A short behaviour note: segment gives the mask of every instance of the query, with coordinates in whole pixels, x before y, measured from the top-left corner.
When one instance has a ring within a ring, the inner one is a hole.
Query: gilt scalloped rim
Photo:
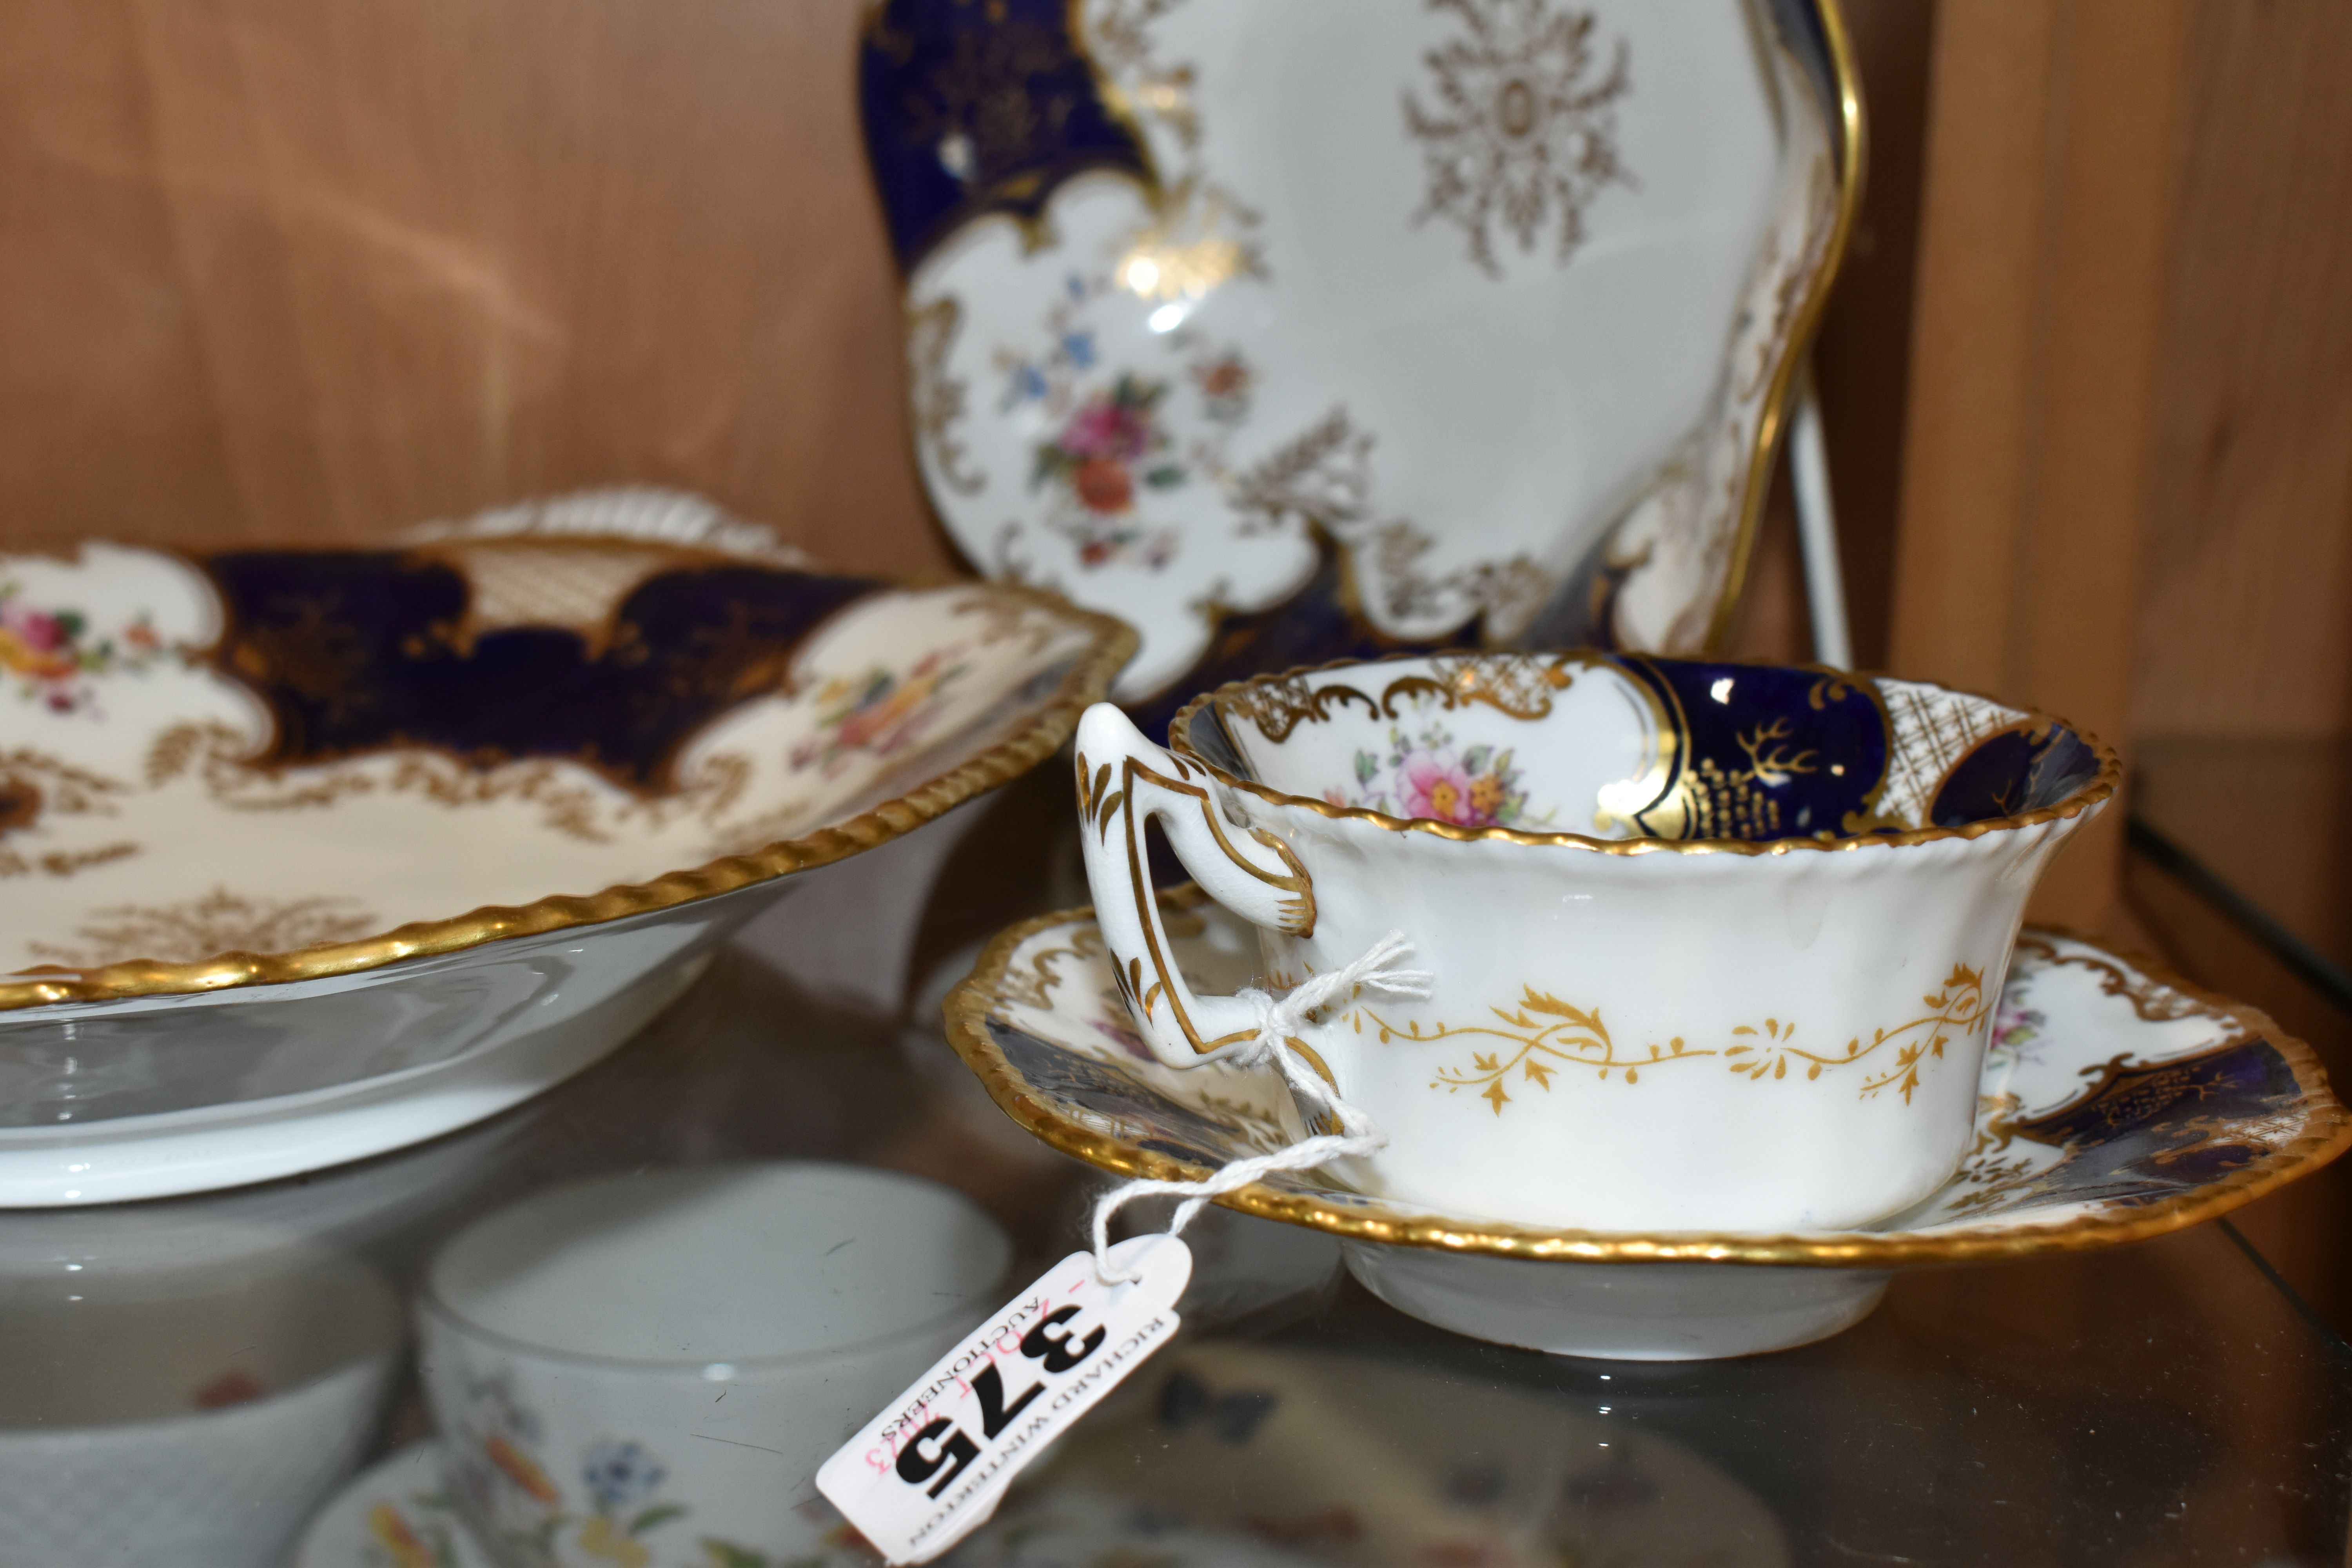
[[[1605,838],[1570,832],[1526,831],[1506,826],[1468,826],[1425,817],[1405,817],[1278,791],[1221,766],[1202,754],[1192,735],[1192,726],[1205,714],[1221,721],[1234,697],[1257,688],[1320,676],[1447,657],[1418,649],[1366,660],[1340,659],[1309,668],[1269,673],[1231,682],[1195,696],[1179,710],[1169,729],[1169,749],[1208,772],[1218,783],[1276,805],[1299,808],[1336,820],[1360,820],[1389,830],[1423,832],[1455,841],[1492,839],[1524,845],[1550,845],[1614,855],[1668,853],[1724,853],[1745,856],[1849,851],[1978,837],[2076,816],[2109,801],[2123,782],[2121,757],[2094,733],[2058,716],[2018,708],[2027,721],[2068,729],[2094,751],[2101,764],[2092,781],[2053,805],[2019,814],[1992,816],[1952,827],[1932,826],[1819,838],[1792,837],[1757,841],[1722,837],[1679,839],[1648,837]],[[1789,665],[1763,658],[1724,658],[1706,661],[1727,667],[1804,669],[1839,682],[1874,684],[1883,672],[1838,670],[1823,664]],[[1480,650],[1475,658],[1538,659],[1562,657],[1528,650]],[[1952,694],[2007,707],[1999,698],[1952,687]]]
[[[2285,1131],[2273,1124],[2291,1121],[2294,1133],[2247,1162],[2179,1192],[2144,1203],[2084,1204],[2057,1218],[1943,1222],[1917,1228],[1800,1233],[1615,1233],[1454,1218],[1331,1187],[1301,1192],[1256,1183],[1213,1200],[1232,1209],[1360,1240],[1527,1259],[1608,1263],[1696,1262],[1874,1268],[2011,1258],[2089,1249],[2156,1237],[2221,1215],[2327,1163],[2352,1143],[2352,1119],[2330,1089],[2315,1054],[2254,1008],[2199,988],[2155,961],[2054,928],[2029,928],[2023,942],[2080,943],[2084,961],[2142,981],[2226,1027],[2221,1044],[2179,1059],[2201,1060],[2251,1044],[2267,1045],[2293,1078],[2293,1109],[2247,1131]],[[1024,979],[1013,973],[1014,958],[1040,935],[1066,935],[1064,952],[1093,931],[1092,909],[1076,909],[1023,921],[996,936],[945,1005],[948,1038],[1001,1109],[1039,1141],[1118,1176],[1198,1183],[1213,1167],[1147,1146],[1147,1141],[1089,1125],[1054,1102],[1010,1063],[995,1037],[1000,1030],[1037,1037],[1004,1016],[1009,1005],[1072,1009],[1074,1026],[1115,1037],[1127,1019],[1074,1016],[1093,1005],[1070,971]],[[1200,907],[1198,890],[1188,886],[1162,897],[1171,913]],[[1982,1131],[2004,1131],[1998,1113]]]

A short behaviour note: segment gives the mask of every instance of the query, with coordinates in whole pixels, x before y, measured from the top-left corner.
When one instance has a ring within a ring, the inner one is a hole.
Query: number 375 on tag
[[[1109,1272],[1136,1278],[1106,1285],[1089,1251],[1071,1255],[1000,1309],[825,1462],[816,1475],[817,1487],[891,1563],[919,1563],[941,1553],[988,1518],[1007,1486],[1047,1445],[1171,1337],[1180,1321],[1173,1308],[1192,1272],[1190,1250],[1173,1236],[1151,1235],[1119,1243],[1106,1254]]]

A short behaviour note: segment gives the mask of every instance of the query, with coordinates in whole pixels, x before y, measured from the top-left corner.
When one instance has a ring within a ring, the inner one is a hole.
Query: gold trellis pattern
[[[1924,826],[1935,792],[1958,763],[1987,737],[2028,717],[2024,713],[1972,695],[1883,677],[1874,681],[1887,713],[1890,742],[1887,779],[1879,807],[1882,816],[1907,826]]]
[[[1937,990],[1922,997],[1923,1015],[1895,1026],[1876,1027],[1866,1043],[1857,1034],[1841,1049],[1814,1050],[1798,1041],[1796,1022],[1769,1016],[1759,1024],[1737,1026],[1726,1045],[1693,1047],[1680,1035],[1640,1049],[1621,1047],[1595,1008],[1582,1008],[1528,984],[1515,1008],[1491,1008],[1496,1025],[1393,1024],[1368,1007],[1358,1007],[1349,1017],[1358,1033],[1370,1025],[1382,1044],[1483,1038],[1498,1042],[1491,1051],[1472,1047],[1468,1065],[1439,1067],[1429,1086],[1454,1093],[1474,1089],[1498,1116],[1512,1099],[1507,1083],[1550,1090],[1555,1074],[1567,1069],[1590,1069],[1600,1081],[1620,1073],[1627,1085],[1639,1084],[1643,1071],[1712,1057],[1750,1081],[1786,1079],[1793,1065],[1808,1081],[1819,1079],[1824,1072],[1874,1061],[1856,1089],[1860,1098],[1872,1099],[1891,1089],[1910,1104],[1926,1064],[1944,1057],[1948,1046],[1987,1026],[1991,1016],[1982,969],[1956,963]],[[1878,1056],[1888,1046],[1895,1048],[1891,1058]]]

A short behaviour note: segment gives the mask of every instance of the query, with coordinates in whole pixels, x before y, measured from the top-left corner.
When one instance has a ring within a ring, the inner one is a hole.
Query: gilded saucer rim
[[[2080,1214],[2049,1223],[2002,1226],[1983,1222],[1931,1232],[1615,1232],[1532,1226],[1395,1211],[1387,1218],[1255,1184],[1213,1199],[1222,1206],[1355,1240],[1528,1260],[1618,1264],[1692,1262],[1880,1269],[1942,1263],[1982,1262],[2088,1250],[2158,1237],[2226,1214],[2325,1165],[2352,1146],[2352,1116],[2334,1094],[2313,1047],[2283,1031],[2263,1011],[2196,985],[2159,961],[2053,923],[2025,927],[2026,932],[2074,941],[2219,1012],[2275,1049],[2293,1073],[2313,1130],[2290,1143],[2190,1191],[2125,1211]],[[989,942],[972,972],[950,994],[943,1008],[949,1042],[1003,1111],[1046,1145],[1115,1175],[1199,1183],[1213,1173],[1209,1168],[1139,1147],[1066,1119],[1032,1093],[990,1037],[986,1023],[1014,952],[1042,931],[1095,924],[1091,905],[1043,914],[1008,927]],[[1206,897],[1190,884],[1161,896],[1179,908],[1197,907]]]

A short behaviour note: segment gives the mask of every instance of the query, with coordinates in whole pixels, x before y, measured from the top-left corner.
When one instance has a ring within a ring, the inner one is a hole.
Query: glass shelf
[[[2225,1224],[2107,1252],[1901,1275],[1875,1316],[1828,1342],[1776,1355],[1714,1363],[1612,1363],[1547,1357],[1459,1339],[1397,1315],[1349,1282],[1327,1237],[1212,1209],[1192,1233],[1201,1261],[1181,1340],[1135,1377],[1029,1476],[1005,1510],[1044,1543],[1057,1528],[1121,1543],[1070,1563],[1628,1563],[2331,1564],[2343,1561],[2352,1484],[2352,1359]],[[753,943],[728,950],[681,1002],[614,1057],[530,1104],[437,1142],[297,1181],[105,1212],[0,1215],[0,1271],[19,1278],[64,1235],[260,1236],[371,1265],[405,1300],[438,1244],[473,1219],[548,1183],[588,1174],[736,1160],[824,1159],[889,1167],[959,1185],[1005,1224],[1029,1272],[1074,1247],[1097,1173],[1033,1142],[993,1109],[919,1008],[904,1018],[815,998]],[[926,920],[926,946],[959,952],[968,926],[992,928],[1067,892],[1066,871],[1045,865],[994,912]],[[385,1455],[429,1432],[413,1372],[403,1368],[364,1454]],[[97,1318],[91,1334],[63,1344],[52,1371],[66,1380],[125,1373]],[[950,889],[1004,847],[976,835],[946,871]],[[856,884],[844,874],[824,896],[848,900]]]

